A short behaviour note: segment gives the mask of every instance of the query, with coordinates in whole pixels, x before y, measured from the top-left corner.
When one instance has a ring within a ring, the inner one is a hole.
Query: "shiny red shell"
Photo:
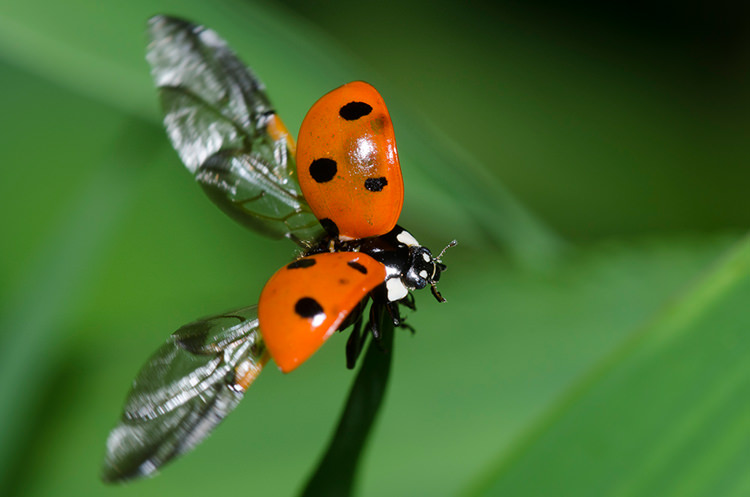
[[[298,178],[303,193],[313,212],[328,232],[344,239],[356,239],[381,235],[390,231],[398,220],[403,204],[403,183],[393,127],[386,105],[377,90],[367,83],[356,81],[342,86],[325,95],[313,105],[302,123],[297,144],[297,158]]]
[[[288,373],[304,362],[337,330],[344,320],[363,298],[386,279],[386,267],[366,254],[355,252],[335,252],[318,254],[299,259],[278,270],[266,284],[259,299],[258,314],[260,332],[271,356],[282,371]]]

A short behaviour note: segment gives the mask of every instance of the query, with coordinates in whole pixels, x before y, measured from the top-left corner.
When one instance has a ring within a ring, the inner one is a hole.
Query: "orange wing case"
[[[313,105],[303,121],[298,138],[297,155],[298,177],[302,191],[311,208],[328,232],[344,239],[356,239],[380,235],[388,232],[396,225],[403,203],[403,183],[393,127],[387,108],[380,94],[368,83],[357,81],[342,86],[325,95]]]
[[[356,252],[336,252],[319,254],[299,259],[278,270],[266,284],[260,296],[258,311],[260,332],[271,356],[284,374],[292,371],[311,356],[338,328],[354,307],[374,289],[386,280],[386,267],[368,255]]]

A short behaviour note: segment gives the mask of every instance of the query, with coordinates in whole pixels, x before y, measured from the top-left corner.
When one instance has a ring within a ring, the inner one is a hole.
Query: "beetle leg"
[[[362,317],[361,314],[354,323],[352,330],[346,344],[346,365],[348,369],[353,369],[356,364],[356,362],[362,351],[366,337],[362,332]]]

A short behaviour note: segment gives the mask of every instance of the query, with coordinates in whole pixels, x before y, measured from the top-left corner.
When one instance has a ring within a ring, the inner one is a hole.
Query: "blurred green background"
[[[425,245],[438,250],[454,236],[461,244],[445,256],[449,269],[439,286],[448,303],[440,306],[427,294],[417,296],[420,311],[408,317],[418,334],[398,333],[390,389],[359,477],[359,495],[576,495],[750,495],[750,242],[743,237],[749,221],[750,149],[750,34],[747,12],[729,5],[705,7],[667,2],[610,5],[590,2],[414,2],[198,1],[64,2],[7,0],[0,5],[0,151],[2,158],[0,237],[0,487],[3,495],[295,495],[325,448],[353,376],[344,366],[344,337],[336,337],[301,369],[286,377],[270,366],[234,414],[200,447],[150,480],[108,488],[97,479],[107,433],[117,420],[129,383],[145,359],[174,330],[193,319],[255,302],[266,279],[295,254],[291,243],[268,241],[235,225],[205,198],[168,145],[144,56],[146,19],[157,12],[178,15],[216,29],[265,82],[276,107],[293,131],[317,97],[348,80],[363,79],[375,84],[389,104],[398,137],[407,195],[401,222]]]

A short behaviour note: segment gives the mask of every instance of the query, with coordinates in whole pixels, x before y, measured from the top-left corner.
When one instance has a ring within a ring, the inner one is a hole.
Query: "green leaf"
[[[475,493],[479,495],[636,496],[747,495],[750,489],[747,472],[750,461],[750,364],[747,357],[750,346],[750,315],[746,311],[750,298],[750,238],[746,238],[678,300],[660,313],[658,317],[580,382],[538,426],[494,467]]]
[[[73,201],[63,211],[65,215],[37,253],[13,297],[0,305],[0,329],[8,331],[0,359],[0,392],[12,409],[0,410],[0,437],[5,441],[0,447],[0,486],[7,489],[15,475],[17,447],[23,445],[22,439],[32,428],[25,424],[37,405],[36,393],[28,385],[46,385],[57,362],[66,334],[61,328],[69,324],[81,304],[80,299],[94,278],[106,248],[115,234],[115,229],[133,196],[134,186],[144,170],[138,164],[148,164],[158,144],[153,138],[153,130],[131,120],[123,123],[118,142],[112,145],[112,154],[101,158],[101,167],[78,192]],[[132,142],[138,142],[141,147],[131,147]]]

